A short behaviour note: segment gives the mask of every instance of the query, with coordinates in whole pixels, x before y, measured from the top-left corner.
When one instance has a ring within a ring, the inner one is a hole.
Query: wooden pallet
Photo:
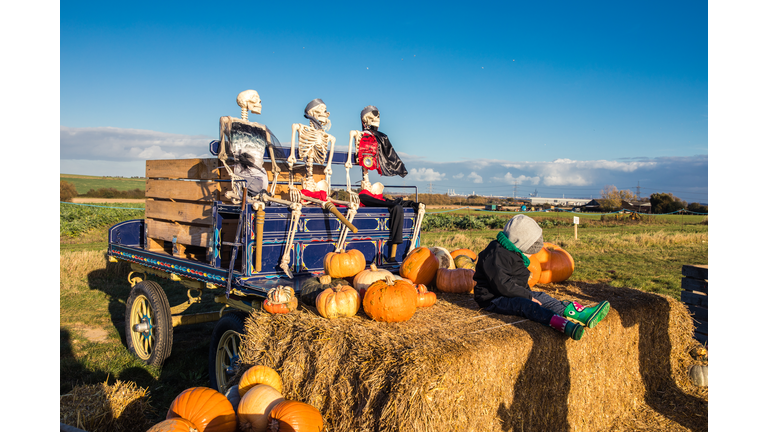
[[[215,201],[222,197],[222,182],[219,183],[218,158],[200,159],[147,160],[146,165],[146,190],[145,218],[147,232],[145,248],[152,251],[164,251],[175,256],[199,260],[206,260],[213,232],[212,209]]]
[[[708,338],[708,265],[684,265],[682,268],[681,301],[685,303],[692,315],[694,320],[695,330],[694,337],[703,344],[707,344]]]

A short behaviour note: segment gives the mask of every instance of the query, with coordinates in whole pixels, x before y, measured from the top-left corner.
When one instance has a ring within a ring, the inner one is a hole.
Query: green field
[[[145,179],[113,177],[90,176],[82,175],[60,174],[60,180],[66,181],[74,184],[78,194],[85,194],[91,189],[96,190],[103,188],[112,188],[119,191],[127,191],[136,189],[145,190]]]
[[[142,204],[133,205],[97,204],[125,209],[109,209],[61,204],[60,295],[60,393],[64,394],[78,384],[120,380],[132,381],[149,390],[155,412],[150,414],[157,421],[162,420],[171,401],[184,389],[194,386],[207,386],[209,382],[207,368],[209,344],[214,323],[180,326],[173,329],[173,351],[162,368],[148,367],[126,349],[124,327],[125,305],[130,289],[127,279],[131,267],[123,263],[108,263],[106,259],[106,232],[109,226],[122,220],[143,218]],[[682,264],[708,264],[708,227],[703,216],[678,216],[660,217],[644,223],[608,221],[600,221],[600,215],[581,215],[581,219],[592,222],[579,230],[576,240],[572,224],[544,228],[545,241],[556,243],[568,250],[575,259],[576,269],[569,281],[603,282],[614,286],[629,287],[679,298]],[[422,245],[441,246],[450,250],[467,247],[479,253],[495,236],[499,229],[437,230],[423,233]],[[157,281],[169,296],[171,306],[187,300],[187,289],[177,283],[151,276],[150,280]],[[213,293],[205,291],[202,303],[195,304],[187,312],[194,313],[221,309],[221,305],[212,301]],[[537,218],[562,217],[572,220],[572,214],[532,214]]]

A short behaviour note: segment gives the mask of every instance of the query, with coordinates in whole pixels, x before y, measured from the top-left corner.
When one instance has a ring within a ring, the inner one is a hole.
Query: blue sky
[[[206,156],[207,143],[218,135],[218,117],[240,114],[234,99],[241,90],[258,90],[263,104],[262,114],[250,119],[267,125],[283,143],[290,144],[291,123],[307,123],[302,110],[311,99],[321,98],[327,103],[338,150],[347,148],[350,129],[360,129],[359,110],[370,104],[381,110],[381,131],[387,134],[410,172],[406,179],[371,177],[390,185],[415,184],[424,192],[499,195],[526,195],[537,190],[540,196],[597,197],[607,184],[641,193],[670,192],[689,202],[708,202],[708,11],[706,2],[474,2],[471,6],[441,2],[327,3],[306,2],[236,3],[226,6],[192,2],[132,3],[130,9],[107,2],[62,2],[60,15],[60,167],[61,173],[143,175],[144,159]],[[334,167],[333,183],[344,183],[343,166]],[[353,168],[353,181],[360,178],[358,167]]]

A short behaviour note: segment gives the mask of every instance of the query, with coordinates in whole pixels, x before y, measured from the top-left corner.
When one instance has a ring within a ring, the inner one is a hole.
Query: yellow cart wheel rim
[[[216,378],[219,385],[219,391],[223,393],[226,390],[225,386],[238,367],[237,363],[239,360],[239,346],[240,334],[232,330],[227,330],[222,336],[219,341],[216,358]],[[226,373],[229,369],[230,373]]]
[[[155,323],[153,310],[147,297],[143,295],[140,295],[135,298],[131,308],[130,318],[130,326],[131,330],[130,335],[136,355],[143,360],[148,360],[152,354],[155,345],[154,324]],[[148,327],[146,331],[135,331],[135,325],[146,323]]]

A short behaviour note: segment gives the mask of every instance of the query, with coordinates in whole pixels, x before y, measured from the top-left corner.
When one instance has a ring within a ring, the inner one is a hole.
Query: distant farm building
[[[568,207],[579,207],[589,203],[592,199],[564,198],[553,198],[535,197],[531,197],[531,206],[539,206],[546,205]]]
[[[633,212],[651,214],[651,206],[650,202],[628,202],[622,199],[621,205],[621,209]]]

